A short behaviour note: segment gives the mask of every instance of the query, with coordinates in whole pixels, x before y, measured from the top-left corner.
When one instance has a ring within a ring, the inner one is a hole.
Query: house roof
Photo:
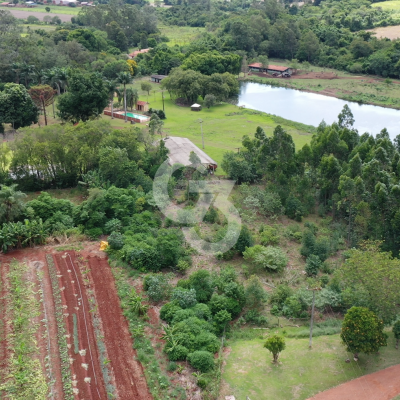
[[[192,107],[201,107],[201,105],[196,103],[192,105],[190,106]]]
[[[133,52],[128,55],[133,58],[137,56],[139,54],[146,53],[151,49],[149,48],[140,50],[133,51]]]
[[[272,65],[268,65],[267,69],[269,70],[273,70],[283,72],[287,71],[289,68],[290,67],[282,66]],[[260,63],[253,63],[248,65],[250,66],[248,67],[262,68],[262,64]]]
[[[149,104],[145,101],[137,101],[137,105],[144,105]]]
[[[202,150],[193,143],[187,138],[175,137],[168,137],[163,139],[167,148],[168,148],[169,152],[168,156],[170,165],[173,165],[177,163],[181,164],[185,166],[191,165],[189,158],[191,151],[197,154],[200,159],[202,164],[211,165],[209,164],[216,165],[218,164]]]
[[[4,6],[10,4],[7,2],[2,2],[4,3],[0,3],[0,5]]]

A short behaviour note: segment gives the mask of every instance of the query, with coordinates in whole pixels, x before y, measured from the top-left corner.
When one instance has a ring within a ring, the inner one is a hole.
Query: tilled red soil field
[[[51,399],[58,400],[65,400],[61,378],[60,355],[57,338],[61,334],[57,325],[55,301],[46,254],[55,262],[51,271],[56,271],[57,277],[53,274],[57,286],[58,281],[62,303],[63,321],[65,326],[70,369],[75,400],[109,399],[103,374],[107,368],[108,383],[115,387],[112,398],[124,400],[151,400],[152,396],[149,392],[141,364],[136,359],[136,353],[133,348],[127,322],[122,313],[111,269],[104,254],[93,250],[87,251],[78,254],[74,251],[58,252],[49,246],[39,248],[16,251],[5,255],[0,255],[1,268],[0,305],[0,318],[4,321],[6,306],[8,264],[13,259],[27,263],[33,271],[42,270],[43,276],[41,283],[35,282],[43,291],[44,302],[41,319],[47,320],[49,334],[40,341],[41,361],[45,364],[45,357],[50,353],[50,373],[53,384],[49,383]],[[0,326],[0,374],[3,365],[7,365],[7,326]],[[30,279],[34,279],[36,275],[30,274]],[[104,360],[105,354],[108,359],[105,364]]]
[[[82,277],[78,266],[76,260],[75,252],[68,252],[64,253],[52,255],[59,274],[59,279],[64,311],[65,320],[70,337],[68,338],[69,352],[74,392],[81,398],[100,399],[107,399],[107,394],[103,378],[91,313]]]
[[[135,360],[135,352],[132,347],[127,322],[123,316],[119,304],[119,300],[110,267],[106,259],[93,256],[89,258],[89,266],[94,284],[97,302],[100,316],[103,323],[104,337],[114,374],[119,399],[124,400],[140,399],[145,400],[150,400],[151,398],[144,375],[142,366],[139,362]]]

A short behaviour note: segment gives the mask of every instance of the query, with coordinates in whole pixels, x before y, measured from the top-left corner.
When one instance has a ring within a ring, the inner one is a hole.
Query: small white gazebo
[[[200,111],[201,109],[201,105],[196,103],[192,105],[191,106],[191,110],[194,111]]]

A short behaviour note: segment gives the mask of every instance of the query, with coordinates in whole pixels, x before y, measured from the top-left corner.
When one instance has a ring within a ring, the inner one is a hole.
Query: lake
[[[372,105],[364,105],[314,93],[303,92],[298,90],[284,88],[250,82],[242,82],[240,85],[240,92],[237,104],[241,106],[279,116],[289,120],[303,123],[309,125],[318,126],[323,119],[328,125],[337,120],[337,117],[345,104],[348,104],[354,116],[355,121],[354,126],[360,133],[368,132],[374,134],[378,133],[385,127],[388,131],[392,139],[400,133],[400,110],[391,109]]]

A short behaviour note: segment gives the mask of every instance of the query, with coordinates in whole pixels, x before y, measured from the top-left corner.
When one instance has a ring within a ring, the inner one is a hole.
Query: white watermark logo
[[[181,227],[186,239],[190,245],[201,253],[211,255],[218,253],[224,253],[234,247],[239,237],[241,229],[241,219],[239,213],[232,203],[228,199],[228,198],[235,184],[234,180],[190,180],[188,183],[188,192],[194,194],[198,194],[198,199],[196,205],[192,208],[182,208],[173,203],[169,195],[169,189],[174,190],[170,186],[170,181],[173,173],[183,166],[178,164],[170,166],[166,160],[159,168],[155,176],[153,184],[153,194],[155,203],[160,209],[166,217],[179,224],[184,225],[195,225],[203,222],[204,217],[212,204],[216,208],[226,217],[225,235],[216,242],[211,243],[202,239],[193,227]],[[200,165],[195,169],[202,174],[205,170],[203,166]]]

